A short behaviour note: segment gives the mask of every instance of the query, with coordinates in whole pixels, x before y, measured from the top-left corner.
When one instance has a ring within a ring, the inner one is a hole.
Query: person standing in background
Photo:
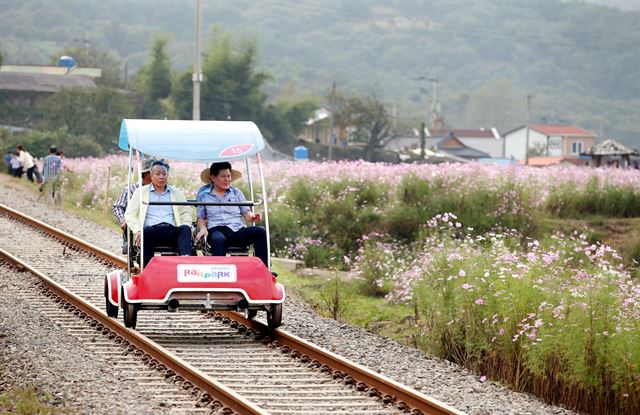
[[[57,150],[56,146],[50,146],[49,153],[43,160],[43,170],[42,175],[44,181],[41,190],[47,192],[47,195],[49,203],[54,205],[61,206],[62,202],[60,173],[62,166],[61,158],[56,154]]]
[[[20,162],[17,152],[13,152],[12,154],[11,152],[10,168],[11,170],[10,174],[14,177],[21,178],[23,173],[23,168],[21,163]]]
[[[112,206],[112,212],[113,214],[120,224],[120,227],[123,232],[123,254],[127,254],[128,249],[127,226],[124,215],[127,208],[129,199],[133,194],[135,190],[139,187],[140,183],[136,181],[130,187],[125,186],[120,195]],[[146,159],[142,165],[141,172],[141,179],[142,185],[147,185],[151,183],[150,172],[152,164],[157,160],[154,159]]]
[[[10,176],[12,173],[11,163],[12,155],[11,151],[7,151],[5,155],[4,154],[4,159],[6,163],[7,167],[7,171]]]

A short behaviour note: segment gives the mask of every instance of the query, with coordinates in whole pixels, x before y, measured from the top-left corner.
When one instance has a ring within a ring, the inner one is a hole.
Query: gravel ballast
[[[570,414],[575,413],[561,407],[551,406],[528,394],[514,392],[494,382],[481,382],[480,377],[457,365],[425,355],[417,350],[357,328],[319,316],[312,309],[290,297],[285,304],[283,315],[283,329],[343,356],[469,414]],[[0,203],[30,215],[112,252],[121,253],[121,235],[115,231],[57,209],[49,207],[37,200],[37,194],[26,191],[5,175],[0,175]],[[7,306],[0,306],[0,329],[10,329],[12,314]],[[20,361],[19,350],[2,347],[1,357],[4,361],[13,359]],[[35,359],[29,370],[47,372],[49,366]],[[29,347],[54,355],[48,346],[34,340]],[[82,359],[77,359],[79,364],[88,364],[85,372],[90,373],[96,370],[91,361],[82,363]],[[22,336],[28,339],[30,330],[35,329],[26,324]],[[67,399],[72,402],[77,398],[72,391],[67,391]],[[73,370],[65,375],[71,377],[84,370]],[[40,383],[37,375],[31,382]],[[54,335],[65,335],[60,329]],[[37,316],[31,316],[32,321],[38,321]],[[4,342],[11,339],[11,333]]]

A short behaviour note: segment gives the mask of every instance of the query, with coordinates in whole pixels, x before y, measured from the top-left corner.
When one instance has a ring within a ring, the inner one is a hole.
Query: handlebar
[[[148,205],[170,205],[185,206],[183,205],[192,206],[247,206],[249,207],[262,205],[262,202],[239,202],[235,203],[231,202],[198,202],[194,200],[189,200],[186,202],[143,202],[143,204]]]

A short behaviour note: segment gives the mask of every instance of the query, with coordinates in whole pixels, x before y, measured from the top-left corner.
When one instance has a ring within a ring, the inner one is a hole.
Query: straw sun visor
[[[200,177],[201,181],[205,184],[210,184],[212,183],[211,179],[210,168],[206,168],[201,172]],[[234,169],[231,169],[231,181],[233,182],[242,177],[242,173]]]

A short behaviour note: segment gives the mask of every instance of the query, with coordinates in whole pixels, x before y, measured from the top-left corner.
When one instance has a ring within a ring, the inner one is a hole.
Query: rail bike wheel
[[[282,304],[272,304],[267,312],[267,321],[269,329],[275,329],[281,325],[282,317]]]
[[[137,315],[138,309],[136,304],[128,303],[124,296],[124,286],[122,289],[122,294],[121,300],[123,311],[123,318],[125,327],[135,329],[137,321]]]
[[[257,315],[258,310],[256,310],[248,309],[246,312],[246,318],[249,320],[254,319]]]
[[[106,277],[105,280],[104,288],[104,292],[106,304],[106,312],[108,316],[113,318],[117,318],[119,309],[119,307],[112,304],[109,298],[108,286],[107,279],[109,277]]]

